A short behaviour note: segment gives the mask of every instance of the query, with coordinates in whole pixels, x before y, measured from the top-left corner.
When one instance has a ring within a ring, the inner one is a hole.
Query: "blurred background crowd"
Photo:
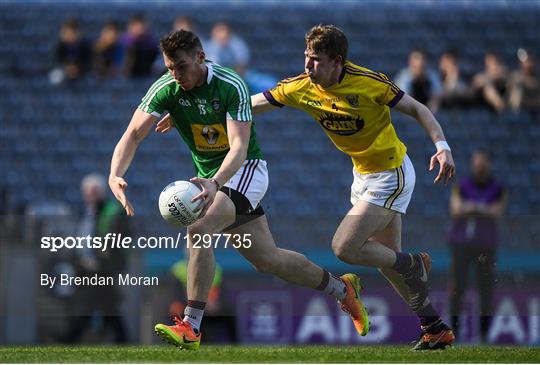
[[[163,2],[64,3],[44,2],[1,2],[0,7],[0,152],[0,193],[0,343],[123,342],[152,343],[152,324],[182,310],[184,301],[185,261],[182,250],[128,250],[104,254],[83,249],[50,254],[38,248],[41,235],[104,235],[107,231],[136,235],[177,235],[159,216],[156,197],[170,181],[190,178],[194,172],[188,152],[176,133],[149,135],[128,173],[129,193],[138,215],[127,221],[111,198],[105,181],[113,148],[148,87],[165,71],[158,45],[159,37],[179,27],[197,32],[209,59],[234,69],[244,77],[252,94],[272,87],[277,81],[303,72],[304,33],[316,23],[336,24],[348,34],[350,61],[390,76],[402,89],[429,107],[441,122],[456,159],[458,176],[452,187],[435,186],[426,166],[434,148],[420,126],[405,116],[393,114],[393,121],[418,173],[415,194],[405,220],[403,242],[411,251],[429,250],[434,258],[433,289],[436,303],[451,320],[462,342],[538,343],[540,256],[537,249],[540,173],[540,83],[537,62],[540,52],[540,3],[536,1],[468,2],[294,2],[289,4],[237,2]],[[271,185],[264,203],[278,245],[296,249],[334,272],[358,271],[371,286],[375,311],[386,303],[388,310],[379,316],[408,316],[396,297],[376,290],[383,283],[375,271],[359,271],[334,259],[329,242],[341,216],[348,210],[351,179],[351,161],[339,154],[307,115],[291,110],[255,118],[257,134],[269,165]],[[302,318],[310,309],[306,294],[258,274],[233,251],[221,249],[216,253],[220,266],[212,294],[207,340],[271,343],[274,335],[284,337],[280,318],[286,314]],[[80,288],[49,289],[38,286],[40,272],[103,273],[129,272],[162,277],[159,288],[109,288],[105,291]],[[297,337],[297,319],[287,333],[287,342],[358,342],[354,337]],[[404,341],[396,324],[373,341]],[[269,294],[263,307],[249,300]],[[21,333],[13,329],[23,325],[31,330]],[[236,316],[239,307],[250,315]],[[273,289],[283,294],[270,296]],[[479,297],[470,289],[479,288]]]
[[[392,76],[399,87],[435,112],[440,108],[484,106],[499,113],[507,109],[515,111],[523,110],[536,114],[540,109],[540,83],[536,68],[535,56],[531,51],[516,45],[515,58],[507,65],[498,49],[489,50],[482,55],[483,64],[481,69],[464,70],[458,44],[446,49],[431,62],[423,48],[412,49],[407,57],[407,66]],[[92,73],[94,77],[139,77],[162,74],[164,70],[161,55],[156,46],[159,37],[141,12],[131,17],[123,31],[120,21],[110,20],[103,24],[98,38],[93,41],[88,39],[76,18],[69,18],[62,24],[54,56],[54,67],[49,76],[51,83],[59,83],[63,81],[73,81]],[[227,22],[220,21],[211,26],[209,39],[204,32],[200,36],[208,59],[235,70],[247,80],[253,93],[260,92],[276,83],[276,75],[249,72],[250,68],[258,66],[250,64],[250,46],[240,35],[236,34]],[[171,30],[178,29],[197,31],[191,17],[181,16],[174,20]]]

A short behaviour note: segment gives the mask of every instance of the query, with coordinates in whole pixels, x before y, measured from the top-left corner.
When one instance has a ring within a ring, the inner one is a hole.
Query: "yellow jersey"
[[[357,171],[361,173],[373,173],[400,167],[406,152],[406,147],[399,139],[391,122],[390,107],[396,105],[404,94],[386,75],[355,65],[347,61],[344,66],[339,82],[325,89],[311,81],[306,73],[282,81],[275,87],[263,93],[270,103],[280,107],[286,105],[300,109],[311,115],[321,126],[337,148],[350,156]]]

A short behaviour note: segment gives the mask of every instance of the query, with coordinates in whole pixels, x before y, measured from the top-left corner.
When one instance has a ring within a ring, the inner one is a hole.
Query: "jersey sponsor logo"
[[[191,102],[190,104],[189,100],[184,99],[180,98],[178,101],[178,103],[182,106],[186,107],[190,107],[191,106]]]
[[[331,103],[336,103],[342,100],[341,99],[340,97],[333,97],[331,98],[326,98],[325,97],[324,102]]]
[[[352,94],[350,95],[346,95],[345,98],[350,105],[354,108],[358,108],[359,106],[359,96],[356,94]]]
[[[195,147],[197,151],[208,152],[225,151],[229,149],[228,137],[225,128],[222,124],[213,124],[209,125],[201,124],[193,124],[191,125]]]
[[[339,115],[335,114],[327,113],[321,116],[318,121],[324,129],[332,133],[345,136],[354,134],[361,130],[364,126],[364,120],[359,117],[355,118],[350,116]]]

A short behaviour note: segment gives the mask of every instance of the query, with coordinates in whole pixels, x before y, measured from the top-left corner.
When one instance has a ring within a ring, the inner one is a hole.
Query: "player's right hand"
[[[444,184],[447,185],[450,180],[455,176],[456,169],[451,152],[448,150],[440,150],[431,157],[429,171],[433,171],[436,165],[439,164],[439,172],[434,180],[434,184],[438,183],[439,181],[444,180]]]
[[[214,200],[218,190],[216,184],[209,179],[194,177],[189,180],[193,183],[199,184],[202,188],[202,192],[195,196],[191,201],[194,202],[201,200],[201,203],[199,207],[201,211],[199,218],[201,218],[205,216],[208,210],[212,204]]]
[[[109,186],[115,197],[121,203],[125,210],[127,215],[132,216],[136,214],[131,204],[128,200],[126,196],[125,191],[128,185],[126,181],[122,177],[114,176],[109,176]]]
[[[173,123],[170,114],[166,114],[157,124],[155,130],[156,132],[165,133],[169,132],[173,127]]]

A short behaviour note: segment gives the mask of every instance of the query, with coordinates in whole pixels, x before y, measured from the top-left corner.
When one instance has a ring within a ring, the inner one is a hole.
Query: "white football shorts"
[[[409,157],[405,155],[402,165],[397,168],[375,173],[362,174],[358,172],[353,168],[353,173],[354,179],[351,188],[351,203],[354,205],[360,200],[364,201],[404,214],[406,211],[412,196],[416,179],[415,174],[414,167]]]
[[[249,160],[246,160],[236,173],[224,186],[238,191],[248,199],[253,209],[257,208],[264,196],[267,190],[269,182],[269,179],[266,161],[258,159],[253,159]]]

